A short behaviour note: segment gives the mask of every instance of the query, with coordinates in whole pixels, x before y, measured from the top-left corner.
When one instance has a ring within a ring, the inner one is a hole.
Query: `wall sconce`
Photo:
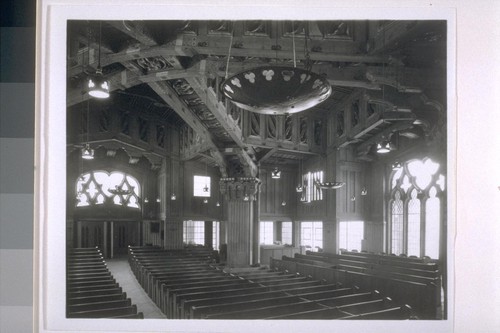
[[[245,194],[243,198],[243,201],[249,201],[250,198],[249,198],[248,194]]]
[[[149,203],[149,199],[147,197],[144,199],[144,203]]]
[[[364,196],[368,195],[367,194],[367,190],[366,187],[363,187],[361,191],[361,195]]]
[[[303,186],[302,185],[298,185],[296,188],[296,192],[298,193],[302,193],[303,191]]]
[[[217,200],[216,205],[218,207],[220,207],[220,204]]]
[[[273,171],[271,173],[271,178],[274,179],[279,179],[281,176],[281,172],[276,166]]]
[[[281,205],[284,206],[286,206],[287,202],[286,204],[286,201],[282,201]]]
[[[208,203],[208,199],[206,197],[204,200],[203,198],[203,203],[206,204]]]
[[[176,194],[174,193],[172,193],[170,199],[173,201],[177,200],[176,199]]]
[[[156,200],[157,203],[160,203],[161,201],[162,200],[158,197]]]
[[[354,194],[351,198],[351,201],[355,201],[356,199],[355,195]]]

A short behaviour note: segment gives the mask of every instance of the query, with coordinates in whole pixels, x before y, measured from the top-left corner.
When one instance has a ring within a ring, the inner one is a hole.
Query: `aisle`
[[[144,291],[135,278],[131,270],[126,257],[120,257],[122,258],[106,259],[107,266],[113,276],[122,288],[127,294],[127,297],[131,299],[132,303],[137,305],[138,312],[143,312],[145,319],[166,319],[166,317]]]

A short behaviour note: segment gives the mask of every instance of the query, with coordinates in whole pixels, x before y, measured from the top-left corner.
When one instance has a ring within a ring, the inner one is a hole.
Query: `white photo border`
[[[139,3],[132,1],[93,0],[83,2],[73,0],[69,1],[39,0],[37,19],[37,51],[35,161],[35,224],[34,271],[35,289],[34,302],[35,332],[190,332],[285,331],[289,332],[347,330],[354,332],[423,332],[452,332],[454,296],[453,292],[455,219],[456,161],[456,76],[455,43],[456,21],[454,8],[414,4],[414,7],[401,7],[401,1],[371,1],[369,6],[363,1],[338,1],[334,3],[323,1],[284,1],[277,4],[262,0],[240,2],[236,4],[232,1],[218,1],[210,5],[201,1],[163,2],[143,0]],[[85,20],[194,19],[258,19],[275,20],[284,18],[297,20],[314,19],[332,20],[340,19],[435,19],[448,21],[447,52],[448,71],[447,129],[448,133],[448,243],[448,292],[449,308],[447,320],[383,321],[328,321],[324,320],[304,321],[228,321],[148,319],[140,320],[67,319],[65,315],[66,294],[65,290],[66,192],[66,171],[63,167],[66,163],[66,20],[81,19]]]

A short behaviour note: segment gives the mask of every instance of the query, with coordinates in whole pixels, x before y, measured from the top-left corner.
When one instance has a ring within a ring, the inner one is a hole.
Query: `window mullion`
[[[426,195],[419,198],[421,203],[420,210],[420,222],[421,220],[420,229],[420,257],[426,256],[425,255],[425,250],[426,242],[425,244],[426,220],[426,207],[427,203],[428,195]]]
[[[409,210],[409,204],[410,196],[406,195],[404,196],[406,196],[404,200],[403,209],[403,235],[402,239],[403,239],[402,253],[407,254],[408,252],[408,230]]]

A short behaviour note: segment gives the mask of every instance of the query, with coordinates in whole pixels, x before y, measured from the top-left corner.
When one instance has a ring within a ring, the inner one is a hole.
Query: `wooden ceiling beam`
[[[223,45],[211,48],[187,45],[178,44],[170,43],[159,46],[134,46],[113,54],[104,55],[101,60],[103,66],[118,62],[128,61],[147,57],[168,56],[188,56],[192,57],[196,55],[217,56],[227,57],[228,53],[229,45],[229,41]],[[310,60],[315,61],[342,62],[355,63],[388,63],[389,57],[354,54],[343,54],[336,52],[318,52],[310,54]],[[282,60],[287,59],[293,59],[294,54],[292,50],[277,50],[257,48],[250,49],[248,48],[235,48],[231,50],[231,57],[242,57],[246,58],[250,57],[276,59]],[[296,55],[296,60],[305,60],[305,55]]]
[[[260,164],[264,162],[271,157],[272,157],[272,155],[278,151],[278,148],[275,147],[266,152],[258,161],[259,165]]]
[[[193,130],[195,130],[199,136],[200,135],[202,139],[210,144],[211,149],[211,154],[218,163],[223,177],[227,177],[227,167],[223,156],[220,152],[209,131],[200,120],[187,105],[187,104],[178,97],[174,89],[164,82],[151,82],[147,84],[172,108]]]
[[[153,46],[158,44],[149,34],[147,30],[147,26],[145,25],[143,21],[107,21],[106,23],[111,26],[132,38],[136,40],[142,44],[148,46]]]
[[[257,166],[245,149],[247,149],[247,145],[243,142],[241,130],[236,122],[227,112],[226,108],[222,103],[218,101],[215,91],[210,87],[207,87],[206,82],[195,78],[187,78],[186,80],[194,90],[199,97],[204,101],[207,107],[238,147],[240,147],[237,154],[244,167],[248,167],[248,172],[250,177],[255,177],[258,172]]]
[[[412,126],[414,120],[403,120],[401,121],[397,121],[392,124],[380,132],[374,135],[360,144],[356,146],[356,150],[358,154],[363,154],[369,149],[371,145],[378,143],[384,139],[387,139],[393,132],[401,130],[406,129]]]
[[[201,137],[203,141],[207,142],[210,148],[210,154],[218,165],[222,176],[227,178],[227,166],[224,158],[214,141],[210,132],[186,103],[180,99],[174,89],[172,88],[164,81],[152,82],[148,80],[152,76],[144,77],[142,76],[144,80],[167,104]],[[113,22],[113,26],[129,36],[137,40],[147,47],[156,47],[156,41],[147,34],[146,28],[143,23],[134,21],[131,25],[126,25],[125,23]],[[182,76],[186,74],[180,63],[175,57],[177,54],[167,54],[158,56],[165,56],[170,59],[170,63],[174,68],[174,70],[182,72]],[[121,61],[122,64],[128,65],[128,69],[136,74],[140,74],[139,69],[128,61]],[[164,73],[157,76],[158,77],[166,76],[167,79],[173,79]]]

